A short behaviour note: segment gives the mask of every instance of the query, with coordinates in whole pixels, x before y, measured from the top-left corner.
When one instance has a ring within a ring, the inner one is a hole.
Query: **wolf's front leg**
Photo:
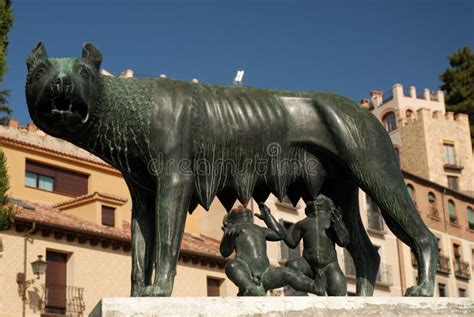
[[[192,98],[185,94],[177,94],[172,96],[161,96],[157,101],[156,112],[151,120],[150,133],[151,146],[154,150],[155,158],[160,159],[166,168],[158,172],[156,176],[155,217],[155,251],[155,276],[154,285],[145,288],[145,296],[170,296],[172,292],[177,263],[184,230],[186,217],[193,190],[193,173],[190,165],[186,164],[192,157],[191,117],[192,105]]]
[[[151,284],[153,269],[154,258],[153,247],[155,243],[153,233],[155,229],[154,224],[155,198],[154,192],[148,191],[141,188],[137,188],[129,178],[125,177],[131,194],[133,203],[131,232],[132,231],[132,264],[131,295],[133,297],[142,296],[146,286]]]
[[[186,216],[192,192],[192,177],[180,175],[177,173],[172,175],[164,175],[160,177],[157,186],[155,216],[155,280],[152,286],[146,287],[144,296],[170,296],[172,292],[174,280],[180,247],[184,231]]]

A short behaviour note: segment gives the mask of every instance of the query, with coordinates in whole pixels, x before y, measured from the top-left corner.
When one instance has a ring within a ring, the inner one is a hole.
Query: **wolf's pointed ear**
[[[84,43],[82,50],[82,58],[84,58],[90,60],[97,69],[98,70],[99,70],[102,60],[102,55],[100,51],[91,43]]]
[[[38,42],[26,59],[26,62],[28,70],[39,60],[48,58],[47,57],[47,53],[45,49],[44,44],[43,42]]]

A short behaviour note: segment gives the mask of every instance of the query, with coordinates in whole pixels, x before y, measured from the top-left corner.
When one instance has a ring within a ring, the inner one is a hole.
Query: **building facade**
[[[419,94],[413,85],[407,89],[396,83],[389,92],[372,91],[369,99],[362,100],[362,105],[368,108],[379,120],[389,134],[397,152],[408,189],[422,218],[439,241],[440,259],[437,270],[435,296],[474,297],[474,284],[472,280],[472,274],[474,262],[474,233],[473,160],[468,118],[464,113],[456,115],[446,111],[443,92],[439,91],[433,92],[426,88]],[[402,289],[416,283],[416,263],[408,247],[399,243],[400,274]]]

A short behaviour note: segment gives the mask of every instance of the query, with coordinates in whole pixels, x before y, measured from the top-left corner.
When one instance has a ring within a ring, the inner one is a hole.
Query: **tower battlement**
[[[398,119],[398,123],[399,127],[404,127],[408,125],[412,125],[416,124],[420,122],[426,122],[430,121],[434,123],[440,123],[446,124],[447,122],[451,122],[454,124],[466,125],[468,122],[468,115],[460,113],[459,114],[455,114],[449,111],[444,113],[440,111],[433,111],[427,108],[420,108],[414,113],[409,117],[401,118],[400,116]]]

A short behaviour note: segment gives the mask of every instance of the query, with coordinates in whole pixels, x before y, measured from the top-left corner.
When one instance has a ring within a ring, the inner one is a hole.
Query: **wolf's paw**
[[[406,291],[405,296],[416,297],[432,297],[434,292],[434,288],[432,283],[425,282],[415,286],[409,287]]]

